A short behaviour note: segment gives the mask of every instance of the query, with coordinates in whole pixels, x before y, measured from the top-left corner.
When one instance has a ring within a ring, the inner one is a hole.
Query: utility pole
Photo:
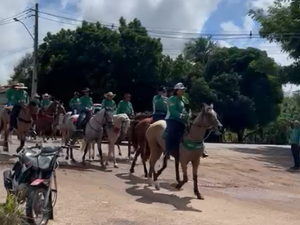
[[[32,80],[31,95],[32,99],[33,97],[37,91],[37,84],[38,64],[37,60],[38,52],[38,3],[36,3],[35,6],[35,16],[34,14],[35,20],[35,24],[34,29],[35,27],[34,38],[34,45],[33,62],[33,70]]]

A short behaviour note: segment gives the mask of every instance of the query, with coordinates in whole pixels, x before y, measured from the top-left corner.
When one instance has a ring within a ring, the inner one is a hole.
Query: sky
[[[263,39],[257,38],[250,39],[246,36],[251,32],[258,35],[259,25],[246,15],[250,8],[266,8],[275,1],[273,0],[162,0],[52,0],[11,0],[9,1],[2,1],[0,9],[0,27],[1,31],[0,42],[0,84],[5,84],[13,72],[13,68],[26,52],[32,52],[33,40],[21,23],[13,21],[14,16],[25,23],[32,35],[33,31],[34,19],[31,11],[23,12],[27,9],[33,7],[35,3],[39,3],[40,16],[39,21],[39,40],[41,43],[47,32],[53,33],[58,32],[61,28],[70,29],[75,29],[83,19],[92,22],[99,21],[107,25],[118,24],[118,19],[122,16],[128,21],[137,18],[141,20],[142,24],[151,31],[153,36],[161,36],[164,47],[164,52],[174,57],[181,53],[185,42],[202,34],[211,34],[222,46],[235,46],[243,48],[251,46],[267,51],[270,57],[274,58],[276,62],[282,65],[289,65],[292,61],[287,54],[282,52],[280,46],[274,43],[270,43]],[[299,88],[293,85],[288,85],[283,89],[287,92],[292,91]],[[245,35],[241,38],[232,38],[233,35]]]

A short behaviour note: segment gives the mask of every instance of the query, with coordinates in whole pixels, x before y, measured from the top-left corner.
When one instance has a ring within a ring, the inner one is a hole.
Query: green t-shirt
[[[29,100],[29,96],[27,92],[24,90],[18,90],[15,92],[14,101],[15,99],[15,104],[20,104],[20,101],[24,101],[24,104],[28,104]]]
[[[168,100],[168,110],[167,114],[166,119],[171,119],[176,120],[185,124],[188,122],[189,116],[189,115],[184,105],[188,103],[187,99],[183,96],[180,98],[177,96],[171,96]]]
[[[69,105],[69,107],[72,109],[78,109],[80,105],[80,99],[78,97],[74,97],[70,100]]]
[[[134,112],[131,102],[122,100],[122,101],[119,102],[117,109],[116,114],[122,114],[124,113],[128,115],[134,115]]]
[[[93,101],[91,97],[87,96],[84,96],[80,97],[80,110],[84,110],[86,108],[92,108],[93,106]]]
[[[16,104],[16,100],[15,97],[17,93],[17,90],[13,88],[9,88],[6,92],[6,97],[8,102],[14,104]]]
[[[300,142],[300,128],[294,128],[291,130],[290,137],[290,143],[293,144],[299,144]]]
[[[153,98],[153,113],[158,114],[166,114],[168,109],[168,98],[160,95],[155,95]]]
[[[117,109],[116,108],[116,104],[114,100],[110,100],[105,98],[105,100],[104,98],[101,104],[101,106],[102,108],[107,107],[112,109],[113,110]]]

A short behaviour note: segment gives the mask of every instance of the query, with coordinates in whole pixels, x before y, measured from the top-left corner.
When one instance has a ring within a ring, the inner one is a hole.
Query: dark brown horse
[[[51,135],[52,133],[52,126],[55,120],[55,119],[58,115],[58,110],[61,105],[59,101],[58,101],[55,100],[51,102],[50,105],[44,108],[40,109],[37,116],[37,120],[35,124],[38,135],[42,137],[44,142],[45,140],[46,142],[46,135],[47,133]]]

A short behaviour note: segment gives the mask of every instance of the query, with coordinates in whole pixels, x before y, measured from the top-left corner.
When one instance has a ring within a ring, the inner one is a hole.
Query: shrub
[[[20,209],[17,199],[15,196],[8,196],[6,204],[0,205],[0,224],[3,225],[23,225],[26,223],[24,219],[24,210]]]

